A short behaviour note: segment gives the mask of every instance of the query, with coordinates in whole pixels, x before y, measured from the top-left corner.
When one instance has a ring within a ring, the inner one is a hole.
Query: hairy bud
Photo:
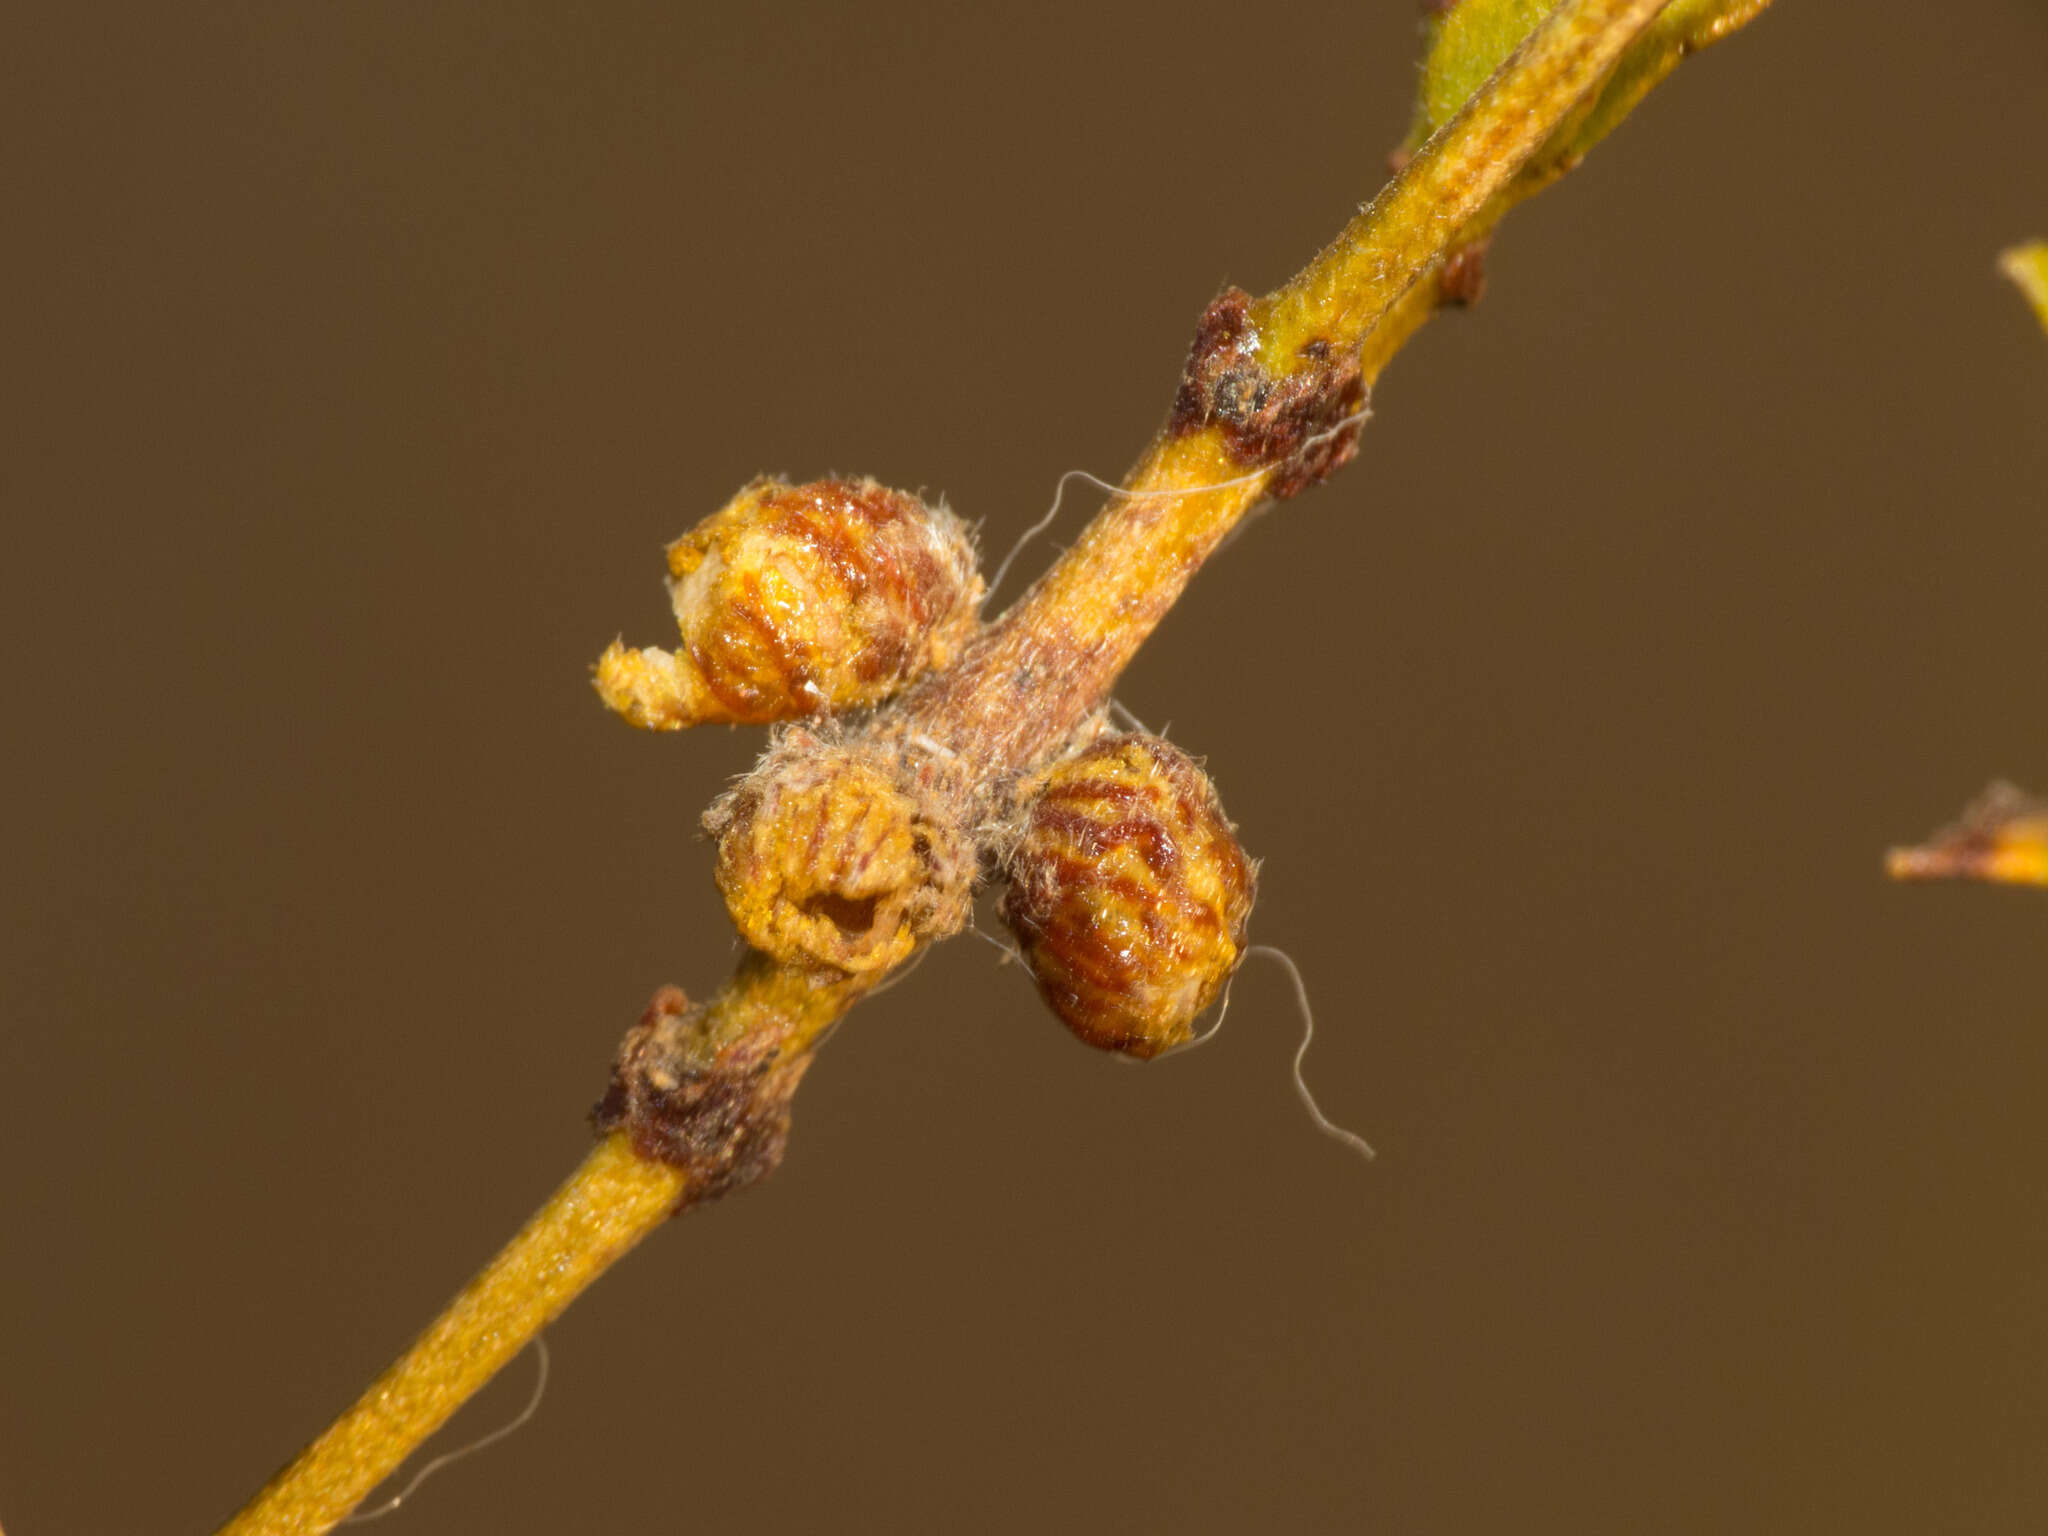
[[[760,479],[668,548],[671,598],[684,643],[676,652],[611,645],[597,664],[596,685],[606,705],[641,727],[669,730],[706,722],[762,723],[874,705],[927,671],[947,664],[974,630],[983,588],[966,528],[952,513],[868,480],[829,479],[796,485]]]
[[[1028,796],[1002,910],[1049,1006],[1083,1041],[1146,1059],[1190,1038],[1193,1020],[1214,1000],[1240,960],[1255,888],[1254,868],[1238,843],[1208,777],[1180,750],[1153,736],[1109,735],[1045,772]]]
[[[780,961],[860,973],[887,968],[905,959],[923,939],[945,936],[964,927],[970,907],[976,854],[948,799],[930,787],[913,762],[878,744],[847,747],[800,728],[788,731],[755,771],[709,809],[703,824],[719,841],[716,878],[737,928],[750,943]]]

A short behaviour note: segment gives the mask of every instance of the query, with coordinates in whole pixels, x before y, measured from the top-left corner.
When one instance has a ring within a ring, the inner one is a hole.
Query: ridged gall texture
[[[1049,1006],[1083,1041],[1146,1059],[1190,1038],[1193,1021],[1216,997],[1239,962],[1255,889],[1255,874],[1224,815],[1211,780],[1184,753],[1158,738],[1136,734],[1107,736],[1043,774],[1027,804],[1002,909]]]
[[[684,642],[676,652],[612,645],[598,663],[596,685],[606,704],[638,726],[667,730],[705,722],[762,723],[873,706],[928,670],[948,664],[975,629],[982,588],[966,527],[950,512],[869,480],[827,479],[794,486],[775,480],[759,480],[667,549],[672,604]]]
[[[966,924],[976,861],[970,838],[947,816],[943,800],[921,792],[915,773],[877,746],[848,749],[800,728],[785,733],[758,768],[706,812],[704,827],[720,840],[715,875],[734,922],[749,943],[782,962],[864,973],[896,965],[923,940],[956,932]]]

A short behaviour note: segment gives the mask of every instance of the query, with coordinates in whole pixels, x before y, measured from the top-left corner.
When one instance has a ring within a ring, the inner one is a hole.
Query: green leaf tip
[[[1582,113],[1569,120],[1523,172],[1526,181],[1539,184],[1570,168],[1597,141],[1611,131],[1680,60],[1743,27],[1769,6],[1771,0],[1674,0],[1638,38]],[[1452,116],[1555,7],[1551,0],[1458,0],[1434,12],[1424,27],[1427,40],[1414,118],[1403,151],[1412,153]]]

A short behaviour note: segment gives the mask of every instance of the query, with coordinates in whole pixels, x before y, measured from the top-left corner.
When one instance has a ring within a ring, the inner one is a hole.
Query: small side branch
[[[282,1471],[224,1528],[220,1536],[276,1536],[327,1531],[344,1517],[592,1282],[683,1201],[687,1187],[679,1170],[637,1156],[623,1136],[606,1137],[500,1253],[341,1418]]]

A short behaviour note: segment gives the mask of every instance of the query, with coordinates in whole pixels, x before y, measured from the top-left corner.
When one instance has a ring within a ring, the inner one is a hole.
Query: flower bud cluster
[[[606,703],[637,725],[670,728],[706,721],[786,721],[759,765],[707,811],[703,826],[718,842],[716,878],[734,923],[750,945],[782,965],[854,978],[881,974],[967,924],[979,875],[1008,881],[1002,911],[1048,1005],[1087,1043],[1146,1058],[1189,1039],[1194,1019],[1215,1000],[1240,959],[1256,880],[1208,777],[1182,751],[1149,734],[1104,734],[1096,716],[1039,762],[1006,763],[1006,752],[961,736],[951,748],[890,711],[850,725],[835,717],[877,705],[927,671],[948,666],[976,632],[981,583],[965,531],[951,514],[869,481],[826,480],[800,486],[760,480],[669,549],[674,605],[686,644],[676,653],[611,647],[596,677]]]

